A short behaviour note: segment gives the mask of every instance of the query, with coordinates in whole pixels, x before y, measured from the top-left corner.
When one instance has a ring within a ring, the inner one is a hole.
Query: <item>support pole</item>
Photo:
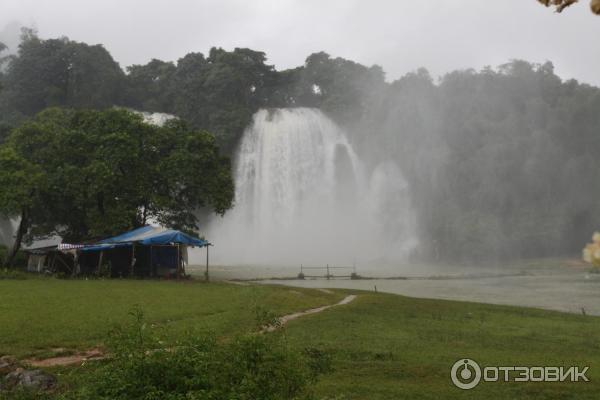
[[[153,248],[151,244],[150,246],[150,270],[152,271],[153,275],[155,271],[153,263]]]
[[[134,272],[135,258],[135,243],[132,243],[132,252],[130,270],[130,277],[133,277]]]
[[[100,275],[100,271],[102,263],[103,257],[103,251],[101,251],[99,257],[97,268],[97,272],[96,270],[98,276]]]
[[[74,276],[80,273],[79,254],[81,253],[77,250],[75,250],[74,260],[73,275]]]
[[[185,260],[183,256],[183,252],[182,250],[181,257],[181,262],[180,260],[181,266],[182,274],[185,278],[186,275],[186,271],[185,268],[186,264]],[[186,255],[188,250],[187,246],[186,245],[184,248],[184,250],[186,251]]]
[[[180,267],[181,269],[180,260],[180,248],[178,243],[177,246],[177,260],[176,277],[178,281],[180,278]]]
[[[209,248],[211,245],[209,242],[206,246],[206,264],[205,277],[205,281],[208,282],[209,280]]]
[[[329,265],[329,264],[327,264],[327,280],[331,279],[330,278]]]

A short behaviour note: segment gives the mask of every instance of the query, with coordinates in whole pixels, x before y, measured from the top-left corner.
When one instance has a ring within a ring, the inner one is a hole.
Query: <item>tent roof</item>
[[[136,243],[148,246],[153,245],[165,245],[182,244],[188,246],[192,246],[203,247],[209,244],[206,240],[198,239],[198,238],[176,230],[155,226],[146,225],[128,232],[123,233],[117,236],[102,240],[97,243],[87,245],[80,250],[84,252],[109,250],[113,248],[130,246]]]
[[[180,244],[202,247],[207,245],[209,243],[206,241],[176,230],[167,229],[162,227],[145,226],[140,228],[127,232],[117,236],[100,241],[99,244],[115,244],[132,243],[134,242],[146,245],[157,245]]]
[[[86,246],[82,251],[99,251],[112,248],[132,245],[134,243],[138,243],[144,245],[166,245],[181,244],[189,246],[195,246],[202,247],[208,245],[207,241],[200,239],[177,230],[173,230],[160,227],[146,226],[124,233],[120,235],[102,240],[97,243],[90,246]]]
[[[139,241],[149,235],[152,235],[155,231],[155,229],[162,229],[160,228],[156,228],[148,225],[121,234],[116,236],[99,241],[98,243],[103,244],[126,243],[130,242]]]

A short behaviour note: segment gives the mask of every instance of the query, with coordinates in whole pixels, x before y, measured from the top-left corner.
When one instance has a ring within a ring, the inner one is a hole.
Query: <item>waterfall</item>
[[[17,230],[18,220],[5,218],[0,215],[0,244],[8,247],[12,246],[14,242],[14,236]]]
[[[223,217],[216,217],[211,221],[207,236],[215,245],[213,252],[215,262],[222,265],[247,264],[280,265],[319,264],[351,265],[355,262],[362,264],[384,259],[399,259],[406,256],[414,244],[412,224],[406,184],[399,170],[389,163],[376,168],[370,178],[352,148],[345,133],[330,119],[318,110],[309,108],[291,108],[287,109],[264,109],[257,112],[243,136],[234,166],[234,176],[236,187],[234,208]]]

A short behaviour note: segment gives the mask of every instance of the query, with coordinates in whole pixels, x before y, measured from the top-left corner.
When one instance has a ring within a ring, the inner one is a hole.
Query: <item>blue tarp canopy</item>
[[[136,243],[144,245],[172,245],[179,244],[189,246],[203,247],[208,245],[207,241],[200,239],[177,230],[173,230],[160,227],[146,226],[124,233],[120,235],[102,240],[95,244],[84,247],[81,251],[100,251],[125,246],[130,246]]]

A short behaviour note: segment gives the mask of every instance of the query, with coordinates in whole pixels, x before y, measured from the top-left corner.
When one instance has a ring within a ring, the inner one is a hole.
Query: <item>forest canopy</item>
[[[8,132],[47,107],[102,110],[116,106],[173,114],[185,121],[193,131],[211,132],[223,155],[234,155],[239,139],[256,111],[265,107],[318,107],[348,131],[357,152],[364,154],[371,169],[382,160],[396,161],[406,177],[416,213],[423,257],[466,261],[577,253],[600,222],[600,181],[596,175],[600,168],[600,89],[555,75],[552,63],[537,64],[516,59],[493,69],[454,71],[435,81],[424,68],[387,83],[382,67],[364,65],[320,52],[308,56],[303,66],[277,72],[263,52],[239,48],[229,51],[213,47],[208,54],[189,53],[175,62],[154,59],[143,65],[132,65],[123,70],[103,46],[75,42],[68,39],[41,39],[32,31],[25,31],[17,54],[9,58],[0,76],[0,143]]]

